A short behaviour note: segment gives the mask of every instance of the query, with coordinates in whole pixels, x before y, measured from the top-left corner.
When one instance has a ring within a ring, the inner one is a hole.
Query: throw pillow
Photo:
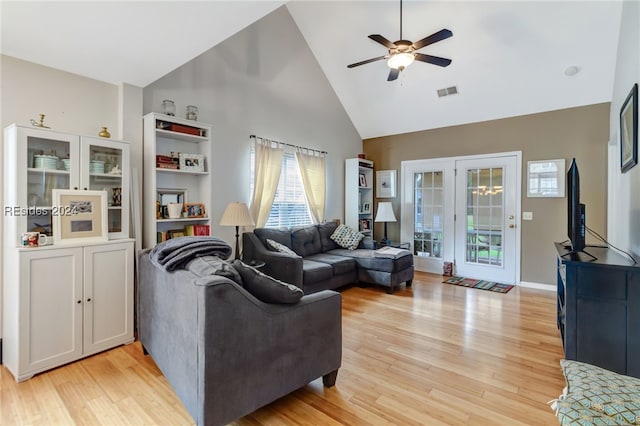
[[[210,275],[216,275],[223,276],[230,279],[240,285],[243,285],[242,280],[238,272],[226,261],[221,259],[216,256],[201,256],[203,257],[198,257],[192,260],[186,265],[186,269],[200,277],[204,277]]]
[[[296,255],[296,253],[288,247],[285,245],[275,241],[271,239],[267,239],[266,241],[269,249],[270,248],[272,250],[291,255]]]
[[[232,264],[234,268],[238,271],[242,279],[245,289],[257,298],[266,303],[272,303],[295,304],[302,298],[303,292],[300,288],[275,279],[261,272],[237,259]]]
[[[351,250],[355,250],[358,246],[360,242],[364,237],[364,235],[341,223],[330,237],[335,242],[340,246]]]
[[[239,273],[234,267],[226,263],[221,266],[221,268],[215,272],[215,275],[223,276],[235,282],[241,286],[243,286],[243,282]]]
[[[561,365],[567,384],[564,392],[552,406],[556,411],[560,424],[596,424],[600,425],[627,424],[640,424],[640,379],[620,374],[589,364],[576,361],[560,360]]]

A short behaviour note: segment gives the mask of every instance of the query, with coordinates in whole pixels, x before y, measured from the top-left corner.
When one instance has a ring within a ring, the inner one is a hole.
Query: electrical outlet
[[[531,212],[523,212],[523,220],[529,220],[527,221],[533,220],[533,213]]]

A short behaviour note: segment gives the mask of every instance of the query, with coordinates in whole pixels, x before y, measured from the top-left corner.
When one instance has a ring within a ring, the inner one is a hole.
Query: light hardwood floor
[[[388,294],[380,287],[353,287],[343,290],[343,361],[335,388],[324,389],[319,380],[237,421],[236,425],[281,425],[298,424],[321,425],[438,425],[442,424],[501,425],[526,425],[558,424],[547,402],[560,394],[565,384],[559,365],[562,354],[561,341],[555,325],[556,294],[546,291],[516,288],[506,295],[443,284],[437,275],[417,273],[412,288]],[[0,425],[190,425],[192,420],[150,357],[142,355],[140,344],[136,343],[108,351],[39,375],[19,385],[4,367],[0,369]]]

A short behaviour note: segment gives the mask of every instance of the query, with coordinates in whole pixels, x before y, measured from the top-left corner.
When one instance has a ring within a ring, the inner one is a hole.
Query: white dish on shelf
[[[91,160],[90,163],[90,173],[104,173],[104,169],[105,163],[104,161],[96,160]]]
[[[57,170],[58,157],[49,155],[34,155],[34,168],[49,170]]]

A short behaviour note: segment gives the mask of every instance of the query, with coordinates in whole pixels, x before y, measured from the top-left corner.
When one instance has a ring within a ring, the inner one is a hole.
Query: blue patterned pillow
[[[619,374],[582,362],[566,360],[560,360],[567,384],[567,388],[555,403],[558,418],[560,425],[604,425],[625,424],[636,425],[640,424],[640,379]]]
[[[330,239],[336,242],[340,246],[351,250],[355,250],[358,246],[361,240],[365,237],[363,234],[341,223],[330,237]]]

